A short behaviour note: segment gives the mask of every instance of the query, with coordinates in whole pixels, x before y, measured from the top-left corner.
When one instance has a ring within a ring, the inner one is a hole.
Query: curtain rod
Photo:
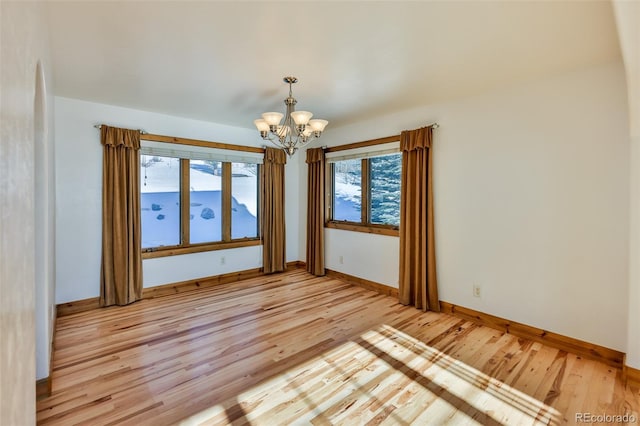
[[[136,129],[142,134],[148,134],[148,132],[142,129]],[[102,125],[94,125],[93,127],[97,129],[101,129]]]
[[[379,145],[392,142],[396,142],[400,140],[401,135],[400,134],[376,139],[352,143],[349,144],[330,147],[326,146],[327,145],[321,147],[326,153],[342,151],[353,149],[366,147],[371,146]],[[429,127],[436,128],[440,127],[437,122],[423,127],[424,128]]]

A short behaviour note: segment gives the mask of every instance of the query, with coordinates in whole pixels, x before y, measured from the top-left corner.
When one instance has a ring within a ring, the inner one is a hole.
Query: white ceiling
[[[211,2],[104,2],[50,2],[49,6],[55,91],[57,95],[251,128],[255,117],[268,110],[283,111],[287,88],[281,77],[292,74],[301,80],[293,87],[298,109],[314,111],[315,117],[328,119],[332,127],[423,104],[444,101],[595,64],[621,60],[611,5],[608,1],[531,1],[351,2]]]

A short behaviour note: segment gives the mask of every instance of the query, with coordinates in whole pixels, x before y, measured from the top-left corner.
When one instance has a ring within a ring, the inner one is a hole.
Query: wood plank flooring
[[[282,274],[261,277],[182,294],[141,301],[126,307],[114,307],[60,317],[57,324],[51,396],[37,403],[38,424],[134,425],[301,424],[392,424],[459,424],[514,425],[577,423],[576,412],[594,415],[633,415],[639,425],[640,389],[635,385],[623,386],[618,369],[444,314],[424,312],[397,304],[397,300],[330,278],[316,278],[299,269]]]

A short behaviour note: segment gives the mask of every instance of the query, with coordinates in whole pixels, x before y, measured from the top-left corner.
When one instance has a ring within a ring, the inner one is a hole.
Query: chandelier
[[[295,105],[297,101],[292,95],[292,85],[298,81],[297,77],[288,76],[283,78],[284,82],[289,84],[289,95],[284,101],[286,108],[286,116],[278,112],[267,112],[262,114],[262,118],[253,121],[259,131],[262,138],[270,141],[283,150],[291,157],[298,149],[321,135],[328,122],[327,120],[317,119],[311,119],[313,113],[306,111],[295,111]],[[284,123],[280,124],[283,117],[284,117]]]

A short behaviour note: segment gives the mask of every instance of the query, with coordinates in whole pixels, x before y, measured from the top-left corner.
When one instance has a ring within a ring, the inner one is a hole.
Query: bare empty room
[[[0,296],[0,425],[276,425],[443,425],[640,424],[640,1],[209,1],[0,1]]]

